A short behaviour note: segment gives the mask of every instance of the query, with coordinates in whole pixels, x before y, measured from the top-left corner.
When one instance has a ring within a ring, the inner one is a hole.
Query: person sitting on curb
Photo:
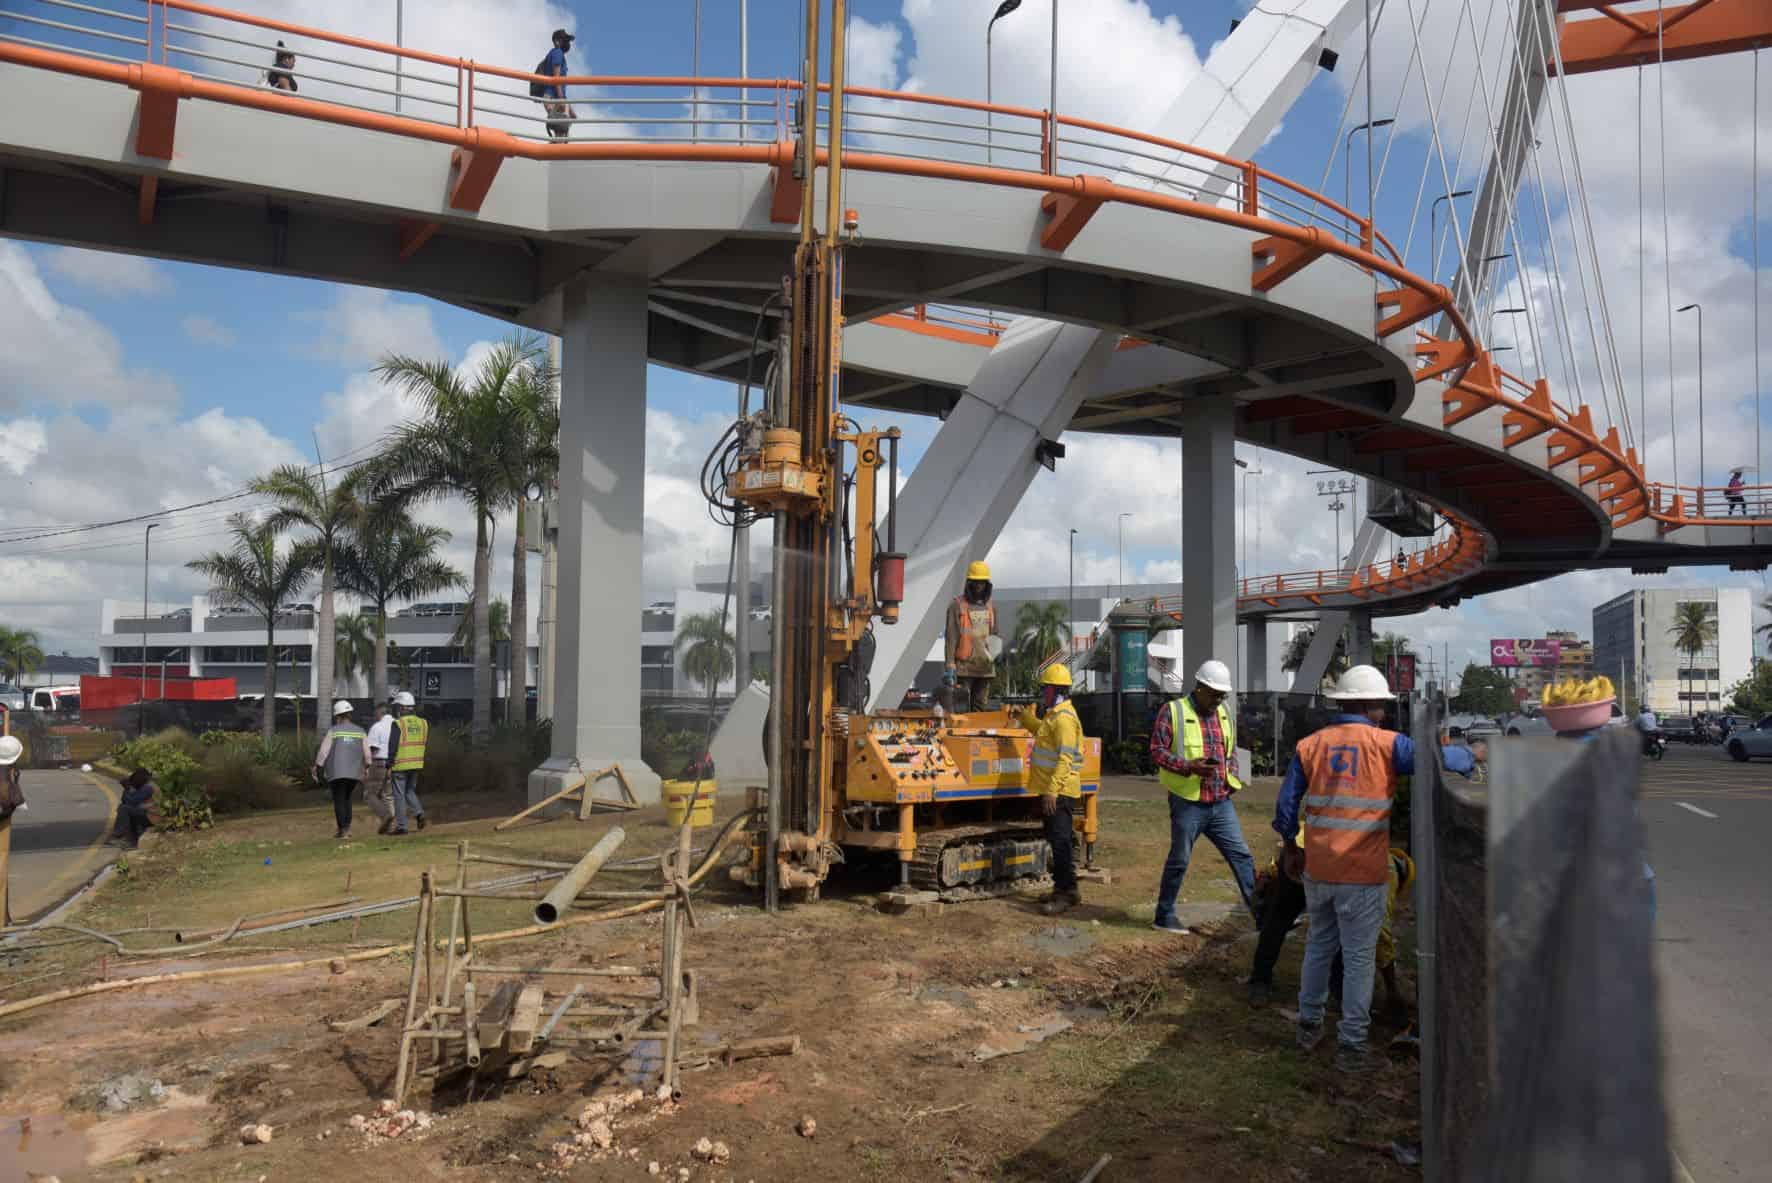
[[[141,837],[152,824],[148,808],[159,791],[146,768],[137,767],[122,783],[122,791],[114,831],[114,839],[132,849],[138,847]]]

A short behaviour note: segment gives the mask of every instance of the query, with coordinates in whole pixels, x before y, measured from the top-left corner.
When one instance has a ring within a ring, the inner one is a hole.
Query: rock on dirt
[[[166,1090],[161,1081],[144,1075],[131,1073],[112,1078],[99,1086],[98,1095],[100,1106],[108,1112],[121,1112],[138,1106],[157,1105],[166,1098]]]
[[[817,1129],[816,1119],[810,1115],[803,1115],[795,1127],[797,1133],[802,1137],[809,1139],[815,1137]]]
[[[241,1127],[239,1134],[241,1142],[248,1145],[259,1145],[271,1143],[274,1135],[273,1129],[270,1125],[262,1123],[250,1123]]]
[[[691,1152],[693,1157],[700,1161],[718,1165],[730,1161],[730,1149],[724,1142],[711,1140],[704,1136],[697,1141]]]

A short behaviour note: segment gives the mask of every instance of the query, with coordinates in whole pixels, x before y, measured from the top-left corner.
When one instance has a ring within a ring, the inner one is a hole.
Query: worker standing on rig
[[[1022,712],[1021,725],[1036,735],[1031,756],[1030,792],[1042,796],[1045,833],[1052,850],[1053,893],[1040,904],[1043,914],[1056,915],[1081,904],[1073,850],[1074,811],[1081,800],[1082,724],[1069,698],[1073,678],[1065,665],[1053,664],[1042,675],[1037,703]]]
[[[944,688],[953,688],[958,681],[965,683],[966,701],[953,703],[952,710],[985,710],[988,704],[988,689],[997,672],[990,647],[997,631],[990,570],[985,561],[974,561],[969,565],[963,593],[952,601],[947,614],[943,682]]]

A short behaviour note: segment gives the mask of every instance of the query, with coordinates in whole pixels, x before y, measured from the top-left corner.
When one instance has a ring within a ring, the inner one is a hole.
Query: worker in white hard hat
[[[963,590],[949,605],[944,643],[943,687],[951,701],[947,709],[961,711],[987,709],[988,689],[996,674],[994,650],[1002,644],[997,637],[990,567],[983,561],[974,561],[969,565]],[[956,693],[956,686],[965,693]]]
[[[10,846],[10,829],[12,816],[16,810],[27,808],[18,765],[24,753],[23,743],[13,735],[0,736],[0,840]],[[9,910],[9,898],[4,860],[0,860],[0,923],[10,924],[12,920]]]
[[[1203,835],[1217,848],[1232,870],[1246,907],[1253,910],[1255,863],[1240,826],[1231,796],[1243,786],[1235,773],[1236,725],[1225,703],[1233,688],[1229,671],[1222,661],[1208,659],[1196,671],[1192,693],[1167,703],[1157,714],[1152,727],[1150,753],[1168,797],[1172,844],[1163,868],[1153,922],[1155,929],[1185,935],[1189,930],[1177,919],[1175,907],[1194,844]]]
[[[323,738],[314,761],[315,778],[330,788],[337,825],[336,840],[349,839],[352,822],[351,798],[363,776],[367,758],[367,734],[353,719],[353,704],[341,698],[333,703],[333,722]]]
[[[416,713],[416,704],[412,693],[403,691],[395,696],[396,721],[390,734],[389,757],[390,777],[393,789],[395,816],[393,835],[408,834],[408,818],[412,819],[417,829],[423,830],[427,823],[423,806],[416,791],[419,775],[424,766],[428,734],[428,721]]]
[[[389,764],[392,732],[396,722],[394,701],[390,700],[376,705],[376,720],[367,730],[367,763],[363,783],[364,801],[380,821],[377,833],[385,836],[394,828],[395,811]]]
[[[1081,903],[1073,852],[1074,810],[1080,807],[1084,733],[1079,717],[1069,699],[1073,680],[1067,665],[1054,662],[1041,675],[1038,700],[1020,719],[1021,725],[1036,734],[1030,757],[1029,792],[1041,796],[1045,832],[1052,851],[1053,893],[1040,905],[1043,914],[1057,915]]]
[[[1372,665],[1359,665],[1345,672],[1328,695],[1340,709],[1332,724],[1301,740],[1282,783],[1273,826],[1285,843],[1282,864],[1293,875],[1301,870],[1310,925],[1298,1005],[1297,1045],[1304,1051],[1314,1050],[1324,1037],[1323,1020],[1333,962],[1339,950],[1344,963],[1336,1068],[1353,1073],[1368,1071],[1374,1062],[1367,1044],[1379,936],[1386,910],[1392,804],[1400,777],[1413,775],[1415,752],[1410,737],[1379,726],[1394,700],[1384,675]],[[1297,846],[1301,806],[1307,822],[1305,846]]]

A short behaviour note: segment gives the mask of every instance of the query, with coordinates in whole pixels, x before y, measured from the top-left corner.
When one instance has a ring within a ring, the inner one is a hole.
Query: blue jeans
[[[1185,800],[1173,793],[1168,793],[1171,830],[1171,846],[1163,868],[1155,914],[1156,922],[1175,920],[1175,905],[1195,842],[1203,835],[1217,848],[1232,870],[1246,907],[1253,911],[1255,866],[1253,858],[1243,836],[1233,802],[1229,799],[1206,805]]]
[[[1320,882],[1305,874],[1304,884],[1309,920],[1308,941],[1304,956],[1298,1012],[1301,1023],[1318,1024],[1323,1020],[1333,962],[1338,949],[1343,957],[1343,986],[1338,1039],[1342,1044],[1363,1045],[1367,1039],[1375,974],[1375,958],[1379,932],[1386,915],[1388,884],[1351,884]]]
[[[393,791],[396,830],[407,831],[409,816],[420,817],[425,813],[417,793],[416,788],[419,773],[415,770],[390,772],[390,780]]]

